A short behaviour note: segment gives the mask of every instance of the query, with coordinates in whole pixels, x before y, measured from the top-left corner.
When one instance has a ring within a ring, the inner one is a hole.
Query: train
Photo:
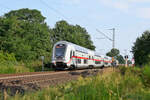
[[[112,58],[107,56],[102,55],[95,51],[93,51],[89,49],[83,47],[73,43],[65,41],[58,41],[58,42],[54,44],[53,49],[52,56],[52,60],[53,68],[58,70],[75,69],[92,68],[100,68],[112,66]]]

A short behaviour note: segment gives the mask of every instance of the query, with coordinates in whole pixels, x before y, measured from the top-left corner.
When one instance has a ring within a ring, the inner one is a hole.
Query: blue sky
[[[5,13],[9,12],[10,10],[14,10],[18,9],[23,8],[37,9],[41,11],[43,15],[47,18],[46,21],[50,27],[54,27],[55,23],[60,20],[66,20],[71,24],[77,24],[83,26],[81,27],[85,27],[91,36],[95,46],[96,46],[96,50],[104,54],[109,51],[112,47],[112,42],[107,39],[95,39],[97,38],[101,38],[105,37],[103,36],[96,31],[96,29],[98,29],[110,37],[112,37],[112,31],[108,30],[108,29],[112,28],[116,28],[116,48],[120,49],[121,54],[124,54],[126,49],[128,54],[130,53],[131,49],[131,48],[137,37],[141,36],[141,35],[145,30],[149,30],[150,28],[150,0],[56,0],[5,0],[1,0],[0,5],[0,15],[2,15]]]

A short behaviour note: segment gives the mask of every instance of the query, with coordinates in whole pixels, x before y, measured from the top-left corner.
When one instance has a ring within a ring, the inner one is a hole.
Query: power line
[[[51,10],[52,10],[63,17],[65,19],[69,20],[70,22],[70,19],[66,17],[66,16],[56,9],[48,5],[44,0],[40,0],[42,4],[43,4],[49,8]]]
[[[99,33],[101,34],[111,41],[113,41],[113,40],[102,32],[100,30],[96,29],[98,32]]]
[[[99,31],[97,32],[101,34],[111,41],[112,41],[112,47],[114,50],[115,46],[115,28],[110,29],[108,30],[113,30],[113,35],[112,39],[106,35],[104,35],[106,34],[102,32],[97,29],[95,30]]]
[[[104,38],[95,38],[98,39],[106,39]]]

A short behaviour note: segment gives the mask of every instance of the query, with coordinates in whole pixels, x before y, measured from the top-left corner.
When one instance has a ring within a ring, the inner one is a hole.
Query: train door
[[[89,66],[93,65],[93,62],[92,57],[93,56],[89,55],[88,62]]]
[[[75,68],[77,67],[76,56],[75,55],[75,51],[73,50],[70,51],[70,56],[71,66]]]
[[[76,56],[75,55],[75,51],[72,51],[72,62],[75,68],[76,66],[77,68]]]

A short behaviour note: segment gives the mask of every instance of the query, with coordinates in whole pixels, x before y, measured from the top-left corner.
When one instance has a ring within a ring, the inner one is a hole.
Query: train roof
[[[100,54],[102,53],[97,52],[94,53],[95,56],[103,57],[105,56]]]
[[[75,50],[78,51],[86,53],[93,53],[95,56],[104,57],[104,55],[101,55],[101,54],[97,52],[83,47],[70,42],[64,41],[59,41],[55,44],[57,44],[61,43],[74,46]]]
[[[80,51],[86,53],[93,52],[95,52],[91,50],[80,46],[70,42],[64,41],[59,41],[55,44],[64,43],[62,44],[66,44],[69,45],[67,44],[74,46],[74,47],[76,51]]]

